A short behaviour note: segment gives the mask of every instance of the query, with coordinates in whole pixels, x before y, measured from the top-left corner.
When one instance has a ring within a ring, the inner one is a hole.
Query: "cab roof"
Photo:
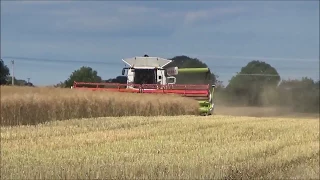
[[[123,63],[124,62],[131,67],[148,67],[152,68],[156,67],[158,68],[162,68],[168,64],[172,62],[172,60],[164,59],[166,58],[154,57],[134,57],[130,58],[122,59]]]

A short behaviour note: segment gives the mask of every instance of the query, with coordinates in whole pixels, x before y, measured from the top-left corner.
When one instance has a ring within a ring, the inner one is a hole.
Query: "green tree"
[[[8,67],[5,65],[3,60],[1,58],[0,63],[0,85],[2,85],[7,84],[8,76],[10,75],[10,71]]]
[[[313,88],[317,86],[317,82],[316,82],[312,79],[307,77],[303,77],[301,80],[297,79],[289,80],[283,80],[279,86],[279,88],[292,89],[300,88],[304,88],[308,89]]]
[[[183,56],[176,56],[170,59],[170,60],[174,61],[167,66],[165,67],[173,67],[177,66],[179,68],[204,68],[208,67],[207,65],[198,59],[196,58],[191,58],[187,56],[181,55]]]
[[[99,76],[98,75],[97,71],[94,70],[90,67],[89,67],[84,66],[79,69],[74,71],[70,76],[64,83],[64,86],[68,88],[71,88],[69,87],[73,86],[74,81],[81,82],[102,82],[102,78]]]
[[[317,82],[314,81],[310,78],[305,77],[300,80],[296,79],[292,80],[283,80],[278,89],[280,105],[285,105],[283,106],[291,107],[294,111],[301,112],[319,112],[319,81]]]
[[[240,73],[237,73],[237,75],[232,77],[226,89],[234,98],[240,99],[248,105],[263,105],[264,103],[262,95],[265,89],[271,90],[275,90],[280,80],[280,77],[276,69],[269,64],[258,60],[254,60],[250,62],[244,67],[242,67]],[[246,75],[240,75],[242,74],[248,74]],[[268,76],[272,74],[274,76]]]
[[[174,61],[172,63],[168,64],[165,68],[171,67],[186,68],[206,68],[208,67],[207,64],[206,64],[200,60],[196,58],[193,58],[183,55],[179,56],[176,56],[170,59],[170,60]],[[218,83],[217,82],[217,76],[215,74],[211,73],[211,78],[214,84]],[[182,78],[181,76],[180,78]]]

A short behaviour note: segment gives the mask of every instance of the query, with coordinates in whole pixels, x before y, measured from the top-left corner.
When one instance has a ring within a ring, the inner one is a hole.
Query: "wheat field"
[[[114,116],[156,116],[191,115],[198,114],[198,102],[192,99],[182,97],[175,95],[136,94],[130,93],[108,92],[96,92],[58,88],[45,88],[23,87],[19,87],[1,86],[1,126],[8,125],[33,125],[49,121],[82,118]]]
[[[1,178],[6,179],[255,179],[259,178],[268,179],[319,179],[319,116],[304,117],[307,115],[280,117],[291,112],[284,112],[280,109],[272,109],[234,108],[217,107],[218,115],[203,117],[195,115],[198,105],[196,101],[190,99],[174,96],[164,96],[158,95],[76,91],[68,89],[7,87],[1,87]],[[274,117],[257,117],[270,115]]]
[[[1,127],[1,178],[6,179],[140,179],[144,178],[151,179],[252,179],[260,178],[281,179],[295,178],[300,179],[317,179],[319,175],[319,119],[270,118],[240,117],[215,115],[210,117],[185,116],[163,117],[119,117],[97,118],[49,122],[35,126]]]

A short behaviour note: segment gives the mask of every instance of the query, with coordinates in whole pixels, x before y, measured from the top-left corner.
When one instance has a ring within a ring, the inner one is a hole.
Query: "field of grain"
[[[300,179],[317,179],[319,175],[319,116],[307,114],[294,114],[288,110],[276,108],[231,107],[217,106],[214,116],[202,117],[196,116],[198,105],[196,101],[190,99],[174,96],[101,92],[79,91],[69,89],[1,87],[1,178],[6,179],[137,179],[145,178],[152,179],[254,179],[258,178],[283,179],[293,178]]]
[[[220,179],[259,178],[282,179],[294,178],[301,179],[317,179],[319,175],[319,119],[312,119],[274,118],[240,117],[216,115],[207,117],[187,116],[161,117],[119,117],[97,118],[50,122],[35,126],[1,127],[1,178],[6,179],[94,179],[101,178],[132,179],[136,178],[161,179],[204,179],[213,178]]]
[[[104,92],[94,92],[68,89],[52,88],[16,87],[3,86],[1,88],[1,125],[32,125],[44,122],[56,120],[62,120],[80,118],[103,117],[136,116],[167,116],[193,114],[198,114],[198,102],[192,99],[182,97],[175,95],[134,94],[130,93]]]

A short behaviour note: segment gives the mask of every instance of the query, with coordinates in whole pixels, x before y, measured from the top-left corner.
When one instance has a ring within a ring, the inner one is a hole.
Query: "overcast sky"
[[[124,65],[120,59],[145,55],[156,56],[166,58],[171,58],[177,55],[187,55],[198,58],[208,64],[214,73],[220,76],[220,79],[226,82],[237,72],[250,61],[256,59],[263,60],[276,67],[282,78],[299,78],[303,76],[319,79],[319,1],[283,1],[279,2],[271,1],[242,1],[238,2],[230,1],[212,1],[194,2],[190,1],[162,2],[158,1],[152,2],[134,1],[126,2],[104,1],[91,1],[59,2],[47,1],[43,2],[33,1],[1,1],[1,56],[6,64],[10,66],[11,57],[19,57],[76,61],[86,61],[86,63],[76,62],[58,62],[30,61],[15,59],[15,76],[20,79],[30,79],[35,85],[47,85],[54,84],[67,79],[71,72],[84,65],[94,68],[104,80],[121,74],[121,70]],[[96,61],[105,62],[105,64],[89,63]]]

